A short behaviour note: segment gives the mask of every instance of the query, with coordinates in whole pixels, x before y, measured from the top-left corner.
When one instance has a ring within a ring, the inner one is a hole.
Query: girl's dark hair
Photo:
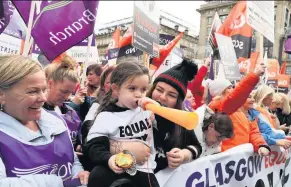
[[[112,84],[116,84],[119,88],[120,87],[125,83],[128,81],[132,81],[136,76],[146,75],[150,78],[148,69],[144,66],[140,64],[138,64],[134,62],[126,62],[125,60],[125,62],[118,64],[114,70],[113,71],[111,75],[110,83]],[[112,89],[109,89],[111,90],[107,93],[106,93],[104,97],[101,101],[100,105],[97,112],[97,115],[104,110],[107,105],[111,102],[114,102],[114,98],[112,98]]]
[[[88,65],[86,72],[86,76],[88,76],[89,72],[92,71],[98,76],[100,76],[102,73],[103,72],[102,65],[97,64],[93,64],[89,66]]]
[[[171,141],[171,144],[179,147],[180,146],[184,143],[182,142],[185,141],[186,137],[182,137],[180,136],[185,136],[185,133],[183,133],[183,127],[182,127],[178,125],[174,125],[174,129],[171,133],[170,131],[170,137],[172,137],[170,141]],[[179,93],[176,104],[174,108],[179,110],[183,110],[183,109],[182,105],[184,100],[180,94]],[[155,89],[158,82],[157,82],[153,84],[153,85],[150,89],[147,94],[147,97],[152,98],[152,94]]]
[[[97,88],[96,97],[96,102],[99,103],[101,101],[105,94],[104,88],[106,79],[107,79],[108,75],[110,75],[110,73],[112,73],[115,68],[115,66],[111,66],[109,67],[103,71],[103,72],[100,77],[100,85],[98,89]]]
[[[202,131],[204,132],[208,130],[209,125],[213,123],[214,125],[215,130],[220,133],[222,137],[229,138],[231,138],[234,134],[233,129],[233,125],[232,121],[227,114],[223,113],[214,113],[216,114],[212,114],[209,118],[203,120],[203,122]]]

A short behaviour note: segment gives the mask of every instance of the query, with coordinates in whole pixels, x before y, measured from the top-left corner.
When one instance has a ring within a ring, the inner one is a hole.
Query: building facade
[[[283,46],[285,41],[288,30],[291,26],[291,1],[275,1],[274,10],[274,14],[275,40],[274,44],[265,38],[264,39],[264,52],[268,51],[268,58],[274,58],[279,60],[280,62],[285,60],[291,62],[291,55],[285,54]],[[226,19],[231,10],[236,3],[236,1],[212,1],[205,4],[201,5],[199,9],[195,10],[201,14],[200,23],[199,41],[198,48],[199,48],[198,53],[198,57],[199,59],[203,58],[208,57],[211,52],[211,48],[208,42],[208,38],[215,13],[217,12],[222,22]],[[259,40],[259,36],[254,30],[253,34],[252,47],[252,51],[256,50],[256,44]]]
[[[177,45],[179,47],[183,50],[185,57],[193,59],[198,59],[198,29],[194,26],[193,26],[174,16],[168,13],[161,11],[160,18],[160,34],[165,34],[169,35],[176,36],[181,32],[185,32],[183,37]],[[119,20],[114,21],[103,25],[95,32],[96,36],[96,42],[99,55],[100,59],[103,59],[106,50],[111,39],[113,33],[117,27],[121,27],[121,37],[133,22],[133,18],[130,17]]]

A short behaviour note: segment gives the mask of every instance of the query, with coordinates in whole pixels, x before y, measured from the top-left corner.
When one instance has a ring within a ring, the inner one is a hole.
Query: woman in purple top
[[[74,69],[75,63],[72,59],[68,58],[64,58],[60,63],[48,65],[45,69],[45,73],[47,78],[48,89],[47,94],[47,100],[43,107],[47,110],[54,112],[65,120],[68,128],[70,132],[71,139],[75,149],[79,143],[80,144],[78,136],[81,125],[81,121],[76,111],[65,103],[69,97],[74,91],[79,81],[79,78],[76,70]]]
[[[19,187],[17,186],[28,187],[48,187],[79,186],[87,183],[89,172],[84,171],[74,152],[68,131],[63,120],[42,109],[42,107],[46,100],[45,92],[47,87],[45,74],[42,69],[41,65],[23,56],[16,55],[12,56],[0,56],[0,138],[0,186]]]

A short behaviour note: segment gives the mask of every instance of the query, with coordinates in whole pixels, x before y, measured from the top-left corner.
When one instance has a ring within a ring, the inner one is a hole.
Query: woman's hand
[[[83,103],[86,95],[87,93],[87,89],[86,87],[84,88],[80,88],[76,93],[72,101],[73,102],[78,105]]]
[[[276,141],[276,145],[279,146],[283,147],[284,149],[288,149],[291,145],[291,141],[285,139],[281,139]]]
[[[110,140],[110,150],[111,154],[117,154],[123,151],[123,150],[127,150],[131,152],[132,152],[136,159],[137,164],[139,165],[143,165],[148,159],[151,153],[150,151],[150,147],[149,147],[145,144],[139,141],[120,141]]]
[[[205,58],[204,63],[203,65],[208,68],[211,60],[209,56],[208,58]]]
[[[286,124],[284,124],[279,127],[279,128],[284,131],[288,131],[290,128],[291,127],[287,127]]]
[[[266,65],[264,63],[260,63],[258,67],[256,68],[254,72],[257,76],[261,76],[265,73]]]
[[[75,152],[77,156],[83,156],[82,149],[81,145],[78,145]]]
[[[116,173],[119,174],[123,173],[125,171],[123,169],[117,166],[115,161],[116,155],[112,155],[109,160],[108,163],[110,169]]]
[[[159,103],[147,97],[145,97],[138,100],[138,105],[142,108],[144,109],[142,110],[146,110],[145,105],[146,107],[146,104],[152,103],[150,104],[161,105]]]
[[[176,168],[180,166],[184,161],[185,157],[184,153],[181,149],[177,148],[173,148],[171,151],[166,153],[169,168]]]
[[[77,176],[76,178],[79,178],[82,185],[87,185],[88,183],[88,178],[90,174],[88,171],[81,171]]]

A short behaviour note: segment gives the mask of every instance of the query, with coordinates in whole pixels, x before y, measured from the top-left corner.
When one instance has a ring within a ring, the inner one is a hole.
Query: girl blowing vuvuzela
[[[110,186],[112,182],[120,178],[131,176],[133,183],[140,187],[158,187],[159,185],[152,171],[156,168],[155,158],[155,154],[152,130],[152,112],[142,110],[145,103],[152,103],[159,104],[154,101],[145,97],[149,86],[150,80],[148,69],[143,66],[133,62],[125,62],[118,65],[112,73],[111,78],[111,88],[104,98],[99,107],[96,118],[93,125],[88,134],[85,150],[91,160],[96,166],[92,171],[89,180],[88,187],[106,187]],[[136,163],[134,156],[131,152],[127,151],[113,155],[110,154],[110,140],[139,140],[151,148],[151,155],[146,163]]]

